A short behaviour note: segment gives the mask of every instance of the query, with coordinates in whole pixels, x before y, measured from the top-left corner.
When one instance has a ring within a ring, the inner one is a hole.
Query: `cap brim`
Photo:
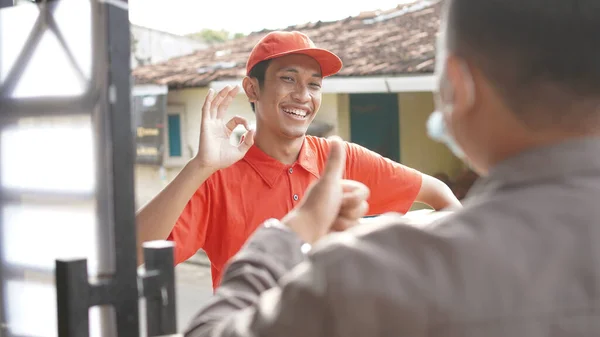
[[[338,56],[331,52],[327,50],[318,48],[307,48],[301,49],[287,51],[282,53],[271,55],[268,59],[276,58],[292,54],[300,54],[309,56],[315,59],[319,64],[321,68],[321,73],[322,77],[327,77],[335,74],[339,72],[343,65],[341,60]]]

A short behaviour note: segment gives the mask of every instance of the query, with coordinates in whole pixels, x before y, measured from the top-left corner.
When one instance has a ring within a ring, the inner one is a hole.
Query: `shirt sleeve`
[[[212,181],[210,177],[208,180],[203,183],[189,200],[168,237],[168,240],[175,242],[175,265],[185,261],[195,254],[200,249],[204,247],[208,233],[212,215],[211,192]]]
[[[347,152],[346,175],[347,179],[355,180],[361,182],[370,188],[371,192],[369,200],[369,211],[368,215],[377,215],[389,212],[393,212],[406,213],[415,201],[421,187],[422,181],[422,174],[418,171],[384,157],[375,152],[353,143],[346,143]]]

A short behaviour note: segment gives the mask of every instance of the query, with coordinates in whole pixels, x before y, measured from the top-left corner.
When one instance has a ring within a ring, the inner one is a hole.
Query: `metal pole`
[[[98,100],[90,107],[93,111],[94,130],[96,143],[97,174],[97,210],[100,223],[97,230],[99,263],[98,268],[100,282],[89,287],[87,306],[109,305],[114,308],[116,319],[116,329],[107,312],[103,312],[101,323],[102,330],[114,332],[118,336],[139,336],[139,297],[137,271],[134,195],[133,162],[133,136],[131,131],[130,98],[130,63],[129,22],[126,2],[108,2],[91,0],[92,7],[93,37],[93,76],[90,87],[98,91]],[[59,316],[59,320],[68,320]]]
[[[177,333],[176,314],[175,279],[174,266],[174,243],[167,241],[153,241],[144,244],[144,253],[146,273],[143,282],[144,296],[146,297],[147,323],[147,330],[148,336],[159,336]]]
[[[58,323],[59,335],[63,337],[84,337],[89,335],[89,307],[106,305],[115,308],[116,324],[111,319],[111,315],[103,315],[100,328],[113,336],[139,336],[139,295],[137,270],[134,191],[134,146],[131,125],[131,95],[129,23],[126,1],[81,0],[91,2],[90,19],[92,23],[92,71],[86,94],[71,101],[43,98],[11,98],[11,93],[27,65],[27,61],[39,41],[39,35],[46,33],[48,27],[60,37],[59,25],[54,22],[52,15],[58,1],[44,2],[40,15],[44,16],[48,25],[38,24],[29,37],[22,52],[23,56],[15,65],[0,89],[0,124],[26,115],[35,117],[53,114],[83,113],[89,112],[93,120],[96,148],[97,171],[95,195],[68,195],[74,200],[95,197],[97,201],[98,229],[98,281],[91,285],[88,279],[87,260],[57,260],[55,266]],[[173,263],[173,243],[162,242],[145,246],[148,273],[142,277],[145,286],[144,293],[149,299],[151,327],[153,334],[176,333],[174,268]],[[4,204],[10,197],[19,198],[0,188],[0,201]],[[1,303],[0,311],[1,324],[5,323]],[[74,61],[73,53],[67,52],[70,60]],[[6,277],[7,269],[1,269],[2,275]],[[0,0],[1,6],[9,3],[5,0]],[[0,298],[4,289],[0,286]],[[0,330],[0,337],[6,333]]]
[[[115,306],[117,322],[117,332],[119,336],[139,336],[139,315],[137,273],[137,245],[135,221],[134,186],[134,144],[131,129],[130,42],[128,9],[125,1],[123,6],[103,5],[107,26],[107,39],[109,55],[109,111],[108,115],[111,134],[110,143],[106,145],[111,151],[110,160],[112,167],[112,202],[111,207],[113,211],[114,226],[115,276],[117,280],[115,292],[117,296]]]
[[[87,261],[85,260],[63,261],[57,261],[56,266],[57,300],[58,328],[59,336],[70,337],[89,337],[89,314],[88,316],[90,287],[88,282]]]
[[[14,1],[12,0],[0,0],[0,9],[3,8],[10,7],[14,5]]]

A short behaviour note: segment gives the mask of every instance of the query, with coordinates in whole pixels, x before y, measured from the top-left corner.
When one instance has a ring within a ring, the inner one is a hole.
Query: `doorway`
[[[398,95],[396,94],[380,93],[382,94],[350,94],[350,129],[352,142],[361,145],[390,159],[399,162],[400,158],[399,112]]]

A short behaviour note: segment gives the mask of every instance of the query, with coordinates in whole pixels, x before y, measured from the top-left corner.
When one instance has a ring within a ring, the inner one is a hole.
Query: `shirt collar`
[[[560,179],[570,176],[593,174],[600,175],[600,137],[591,137],[566,141],[556,144],[533,149],[524,152],[500,163],[491,169],[487,177],[480,178],[469,192],[469,196],[476,196],[486,192],[497,190],[503,187],[520,186],[527,184]]]
[[[298,165],[319,179],[320,175],[317,161],[316,150],[312,142],[308,141],[305,136],[297,161],[294,165],[286,165],[271,157],[264,152],[255,145],[250,147],[243,160],[247,162],[262,178],[271,188],[274,185],[277,179],[292,166]]]

